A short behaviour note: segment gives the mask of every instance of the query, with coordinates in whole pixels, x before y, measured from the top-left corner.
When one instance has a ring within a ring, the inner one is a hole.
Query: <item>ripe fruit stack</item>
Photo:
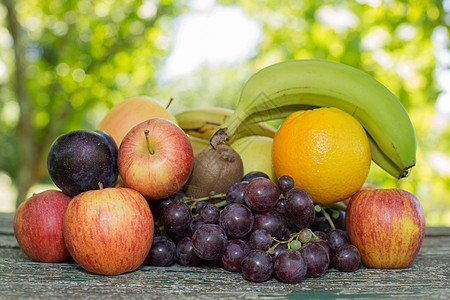
[[[64,192],[74,197],[64,214],[63,229],[56,227],[56,235],[63,235],[69,252],[78,264],[92,273],[112,275],[134,270],[140,265],[169,266],[175,262],[186,267],[207,263],[235,272],[242,272],[243,277],[252,281],[264,281],[274,277],[286,283],[300,282],[304,277],[320,277],[331,268],[347,272],[359,269],[362,254],[366,266],[372,266],[365,256],[377,247],[363,238],[374,233],[376,225],[364,223],[358,199],[365,195],[376,203],[380,191],[357,192],[350,202],[346,219],[345,206],[335,202],[348,198],[360,189],[366,178],[371,158],[393,177],[402,178],[415,163],[416,142],[414,128],[400,101],[381,84],[366,74],[344,65],[319,60],[298,60],[272,65],[254,74],[244,86],[238,106],[235,111],[217,108],[195,108],[178,113],[175,119],[167,110],[148,99],[129,100],[111,110],[99,126],[114,136],[114,141],[106,132],[70,132],[76,142],[81,137],[94,137],[102,143],[88,141],[67,143],[50,151],[48,161],[50,175]],[[260,166],[237,179],[220,195],[209,189],[202,198],[187,197],[183,190],[193,167],[194,148],[199,153],[208,147],[207,139],[215,150],[223,143],[237,147],[239,153],[257,153],[239,145],[239,141],[250,139],[270,141],[258,154],[242,155],[243,163],[236,174],[241,174],[246,165]],[[25,252],[29,250],[20,240],[30,234],[20,229],[26,223],[19,209],[15,223],[16,237]],[[287,118],[276,134],[274,129],[261,121]],[[107,188],[117,177],[117,169],[127,187]],[[414,249],[405,252],[399,251],[395,241],[390,241],[399,255],[416,254],[421,243],[416,243]],[[381,208],[372,210],[373,220],[377,220],[376,211],[384,211],[389,201],[383,200]],[[73,165],[87,171],[80,178]],[[337,153],[320,151],[327,147],[338,149]],[[93,159],[78,160],[85,151]],[[402,233],[409,240],[415,237],[407,230]],[[135,103],[146,102],[148,111]],[[301,142],[306,142],[299,149],[294,147]],[[307,170],[306,175],[298,172],[302,168]],[[396,213],[406,219],[411,215]],[[360,233],[358,226],[364,227],[365,233]],[[418,229],[424,228],[423,222],[419,222]],[[68,160],[72,168],[64,168]],[[408,265],[415,259],[409,255]],[[424,230],[418,230],[418,240]],[[100,159],[109,156],[106,162]],[[34,241],[36,246],[43,241]]]

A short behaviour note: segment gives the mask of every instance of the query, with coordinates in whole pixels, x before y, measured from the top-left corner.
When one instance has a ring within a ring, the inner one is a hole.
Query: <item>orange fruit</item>
[[[289,175],[294,179],[295,187],[300,187],[306,190],[316,204],[331,204],[345,199],[351,196],[361,188],[367,178],[371,161],[371,154],[369,140],[363,127],[353,116],[339,109],[332,107],[323,107],[311,110],[298,111],[288,116],[281,124],[274,137],[272,156],[273,167],[277,178],[283,175]]]

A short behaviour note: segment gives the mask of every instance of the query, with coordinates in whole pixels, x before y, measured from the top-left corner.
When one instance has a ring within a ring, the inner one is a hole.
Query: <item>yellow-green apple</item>
[[[386,269],[405,268],[411,265],[417,256],[422,244],[425,232],[425,218],[423,209],[418,199],[411,192],[399,188],[394,189],[378,189],[358,191],[350,201],[346,211],[346,229],[351,242],[360,251],[362,261],[368,268],[382,268]]]
[[[137,125],[125,136],[119,149],[118,160],[118,166],[120,175],[125,185],[136,190],[149,199],[161,199],[169,196],[180,190],[187,181],[193,169],[194,156],[191,144],[187,136],[179,126],[168,120],[161,118],[153,118]]]
[[[118,147],[119,147],[126,134],[136,125],[146,120],[157,117],[164,118],[176,123],[175,117],[164,107],[156,100],[150,97],[144,96],[139,96],[135,97],[129,98],[111,108],[102,120],[98,128],[99,130],[103,130],[111,135],[115,141]]]
[[[81,267],[90,272],[103,275],[115,275],[133,271],[143,263],[150,250],[154,232],[154,222],[152,214],[146,199],[138,192],[129,188],[107,188],[98,190],[90,190],[77,195],[70,203],[64,216],[63,229],[65,242],[72,257]]]
[[[276,176],[272,164],[272,155],[273,139],[268,137],[262,136],[249,136],[240,138],[232,142],[230,145],[240,156],[243,162],[244,174],[246,174],[252,171],[259,171],[263,172],[269,176],[271,180],[276,181]]]
[[[71,258],[65,244],[63,234],[63,220],[66,209],[72,199],[73,198],[57,190],[46,190],[32,196],[20,204],[15,214],[13,223],[14,233],[18,243],[21,248],[27,256],[36,261],[52,263],[53,262],[61,262]]]

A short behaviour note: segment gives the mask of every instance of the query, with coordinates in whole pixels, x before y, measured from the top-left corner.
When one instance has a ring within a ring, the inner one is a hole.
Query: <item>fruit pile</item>
[[[361,260],[358,249],[351,244],[344,229],[343,212],[337,209],[331,209],[336,220],[329,223],[322,216],[329,213],[322,211],[316,214],[316,209],[310,196],[304,189],[294,187],[294,180],[289,176],[281,176],[275,184],[264,172],[253,171],[247,174],[239,181],[233,184],[226,193],[200,199],[191,198],[180,192],[161,201],[159,209],[162,215],[162,231],[158,232],[150,251],[148,263],[155,266],[169,266],[175,261],[184,266],[196,266],[205,262],[233,272],[242,272],[244,278],[253,281],[265,281],[275,274],[280,281],[291,283],[299,282],[305,277],[319,277],[333,266],[340,271],[353,271],[359,268]],[[342,228],[334,228],[336,223]]]
[[[156,101],[147,97],[137,97],[126,100],[110,110],[96,131],[78,130],[66,133],[57,138],[48,153],[47,164],[50,177],[61,191],[51,190],[35,194],[18,207],[14,220],[14,233],[21,248],[31,259],[44,262],[62,262],[72,257],[83,269],[96,274],[114,275],[133,271],[142,265],[169,266],[175,262],[185,266],[197,266],[207,263],[234,272],[242,272],[244,278],[258,282],[274,277],[284,282],[295,283],[306,277],[320,277],[331,267],[342,271],[354,271],[362,264],[375,268],[405,268],[412,264],[422,244],[425,228],[423,209],[414,194],[401,189],[368,189],[363,186],[372,159],[391,175],[401,179],[415,163],[415,133],[408,116],[398,99],[372,78],[352,68],[331,62],[306,60],[285,62],[268,67],[253,75],[243,89],[236,111],[219,108],[191,109],[172,115]],[[262,122],[286,117],[278,131]]]

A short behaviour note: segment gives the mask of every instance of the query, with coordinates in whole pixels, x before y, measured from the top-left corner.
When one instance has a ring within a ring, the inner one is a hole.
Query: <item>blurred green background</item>
[[[195,0],[176,1],[160,0],[82,0],[78,1],[30,0],[1,0],[0,12],[0,211],[13,211],[18,203],[51,184],[46,167],[47,152],[54,139],[62,133],[78,129],[96,129],[101,119],[112,106],[131,96],[146,95],[155,98],[164,105],[175,98],[169,109],[173,114],[188,107],[209,106],[235,107],[241,87],[251,74],[270,64],[289,59],[312,58],[326,59],[351,65],[372,75],[399,97],[409,113],[416,130],[418,141],[417,164],[407,178],[397,181],[373,164],[367,181],[384,188],[401,187],[414,193],[423,204],[428,225],[450,225],[450,50],[449,45],[450,1],[404,1],[386,0],[314,1],[237,0],[233,1]]]

